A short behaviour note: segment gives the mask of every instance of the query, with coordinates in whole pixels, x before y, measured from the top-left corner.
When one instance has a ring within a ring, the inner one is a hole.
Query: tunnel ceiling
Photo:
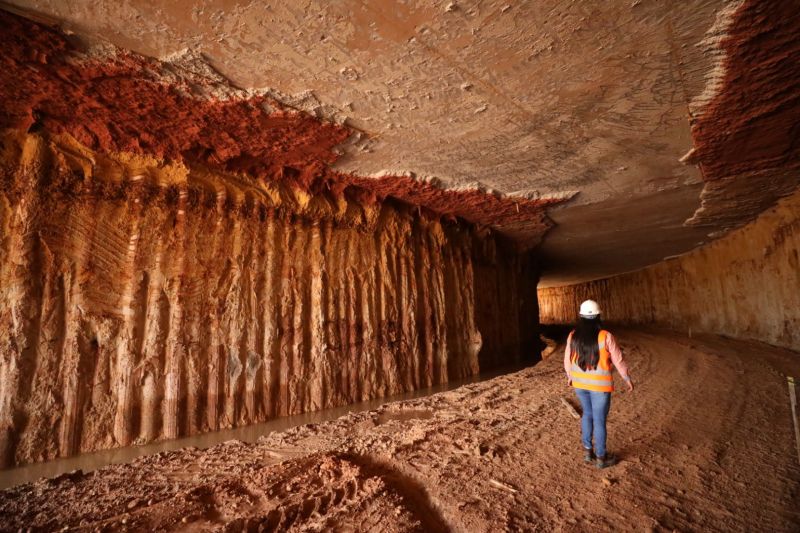
[[[635,269],[688,250],[748,220],[798,185],[798,148],[794,141],[798,119],[798,17],[795,2],[654,1],[576,2],[407,1],[280,2],[101,0],[76,2],[15,0],[6,9],[44,23],[56,23],[87,51],[103,41],[161,61],[132,67],[124,75],[160,77],[162,83],[175,83],[173,64],[208,81],[218,73],[232,85],[223,98],[259,98],[266,108],[296,109],[327,124],[304,139],[296,156],[313,155],[315,169],[330,168],[329,180],[358,180],[359,186],[381,175],[372,191],[494,227],[526,245],[536,244],[544,233],[543,209],[555,224],[543,241],[544,285],[592,279]],[[301,119],[282,127],[309,127]],[[220,97],[219,92],[207,91],[206,100]],[[227,142],[245,142],[233,135]]]

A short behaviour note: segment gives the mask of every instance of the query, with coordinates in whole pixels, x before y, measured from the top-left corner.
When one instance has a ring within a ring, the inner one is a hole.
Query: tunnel
[[[2,0],[0,12],[0,531],[798,531],[800,527],[800,417],[795,380],[800,380],[800,8],[796,0],[541,2],[383,0],[286,2],[101,0]],[[588,390],[605,395],[609,454],[598,451],[598,414],[587,407]],[[587,319],[600,330],[597,361],[585,368],[578,344]]]

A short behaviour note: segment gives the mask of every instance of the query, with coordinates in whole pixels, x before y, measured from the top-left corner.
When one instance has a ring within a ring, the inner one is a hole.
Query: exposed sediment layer
[[[244,174],[267,183],[280,183],[312,195],[324,192],[339,196],[357,196],[361,203],[377,203],[386,198],[395,198],[445,216],[458,217],[480,225],[505,231],[530,247],[537,244],[550,225],[543,210],[572,196],[572,192],[544,198],[535,193],[524,196],[505,196],[479,187],[468,189],[446,189],[428,181],[414,179],[405,175],[390,175],[374,178],[335,171],[330,166],[340,158],[343,141],[366,137],[344,124],[321,120],[321,116],[299,111],[275,98],[274,92],[265,90],[243,90],[232,86],[199,57],[176,57],[164,62],[106,45],[86,48],[75,38],[70,39],[59,30],[0,10],[0,45],[4,52],[0,60],[0,127],[70,135],[91,150],[102,153],[123,152],[205,167],[217,172]]]
[[[535,266],[529,254],[519,253],[493,232],[439,219],[399,202],[361,202],[332,194],[311,194],[283,183],[273,183],[126,154],[106,155],[92,152],[69,137],[9,132],[3,138],[0,202],[0,328],[6,333],[0,341],[0,454],[5,464],[30,462],[92,450],[188,435],[405,391],[470,375],[482,369],[533,355],[536,332]]]
[[[683,330],[714,332],[735,337],[751,338],[800,351],[800,261],[800,190],[763,214],[753,222],[702,248],[636,272],[587,283],[539,290],[540,320],[544,323],[572,323],[582,299],[592,298],[599,301],[606,320],[627,324],[654,323]]]

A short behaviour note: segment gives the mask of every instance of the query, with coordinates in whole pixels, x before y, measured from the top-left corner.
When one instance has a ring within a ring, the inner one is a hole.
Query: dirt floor
[[[619,465],[602,471],[582,463],[578,422],[571,417],[560,398],[577,404],[564,379],[559,350],[538,366],[421,399],[388,404],[380,409],[270,435],[252,445],[233,440],[206,450],[188,449],[157,454],[90,473],[75,472],[0,492],[0,528],[5,531],[36,529],[234,531],[249,530],[352,531],[800,531],[800,469],[796,455],[785,374],[800,375],[800,355],[761,344],[706,336],[690,338],[657,331],[616,330],[637,385],[635,393],[615,393],[609,423],[609,447],[623,458]]]

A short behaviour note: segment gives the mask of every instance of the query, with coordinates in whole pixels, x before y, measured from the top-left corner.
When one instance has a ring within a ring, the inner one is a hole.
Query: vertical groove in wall
[[[2,368],[0,372],[0,457],[6,462],[13,459],[16,448],[21,441],[29,419],[22,406],[28,397],[34,370],[39,355],[35,340],[39,336],[40,308],[39,284],[41,279],[39,252],[38,220],[41,200],[39,189],[48,177],[49,155],[44,139],[34,135],[26,139],[22,148],[18,169],[10,179],[19,196],[11,202],[9,207],[8,242],[7,252],[4,256],[4,303],[0,323],[0,328],[4,333],[2,340]]]

